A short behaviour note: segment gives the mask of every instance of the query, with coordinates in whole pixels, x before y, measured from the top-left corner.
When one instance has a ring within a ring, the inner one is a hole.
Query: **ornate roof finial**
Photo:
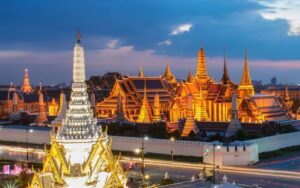
[[[144,77],[144,76],[143,72],[142,67],[140,67],[138,76],[140,77]]]
[[[244,66],[242,78],[240,85],[252,85],[252,82],[250,76],[248,65],[248,54],[246,49],[245,53]]]
[[[230,77],[227,69],[226,58],[226,48],[224,48],[224,64],[223,73],[222,80],[221,80],[224,85],[225,85],[231,82],[230,79]]]
[[[81,34],[78,26],[78,30],[76,35],[77,43],[80,43],[81,41]]]
[[[190,70],[188,76],[186,80],[188,82],[193,82],[194,80],[194,78]]]

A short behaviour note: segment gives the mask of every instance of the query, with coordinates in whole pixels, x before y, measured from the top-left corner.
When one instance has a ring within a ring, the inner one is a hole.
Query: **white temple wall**
[[[145,141],[145,150],[150,153],[169,154],[173,146],[174,155],[191,156],[203,156],[203,146],[206,142],[180,141],[175,141],[174,143],[169,140],[161,139],[151,139],[151,138],[147,141]],[[249,140],[248,143],[252,143],[257,144],[258,149],[258,153],[272,151],[291,146],[300,145],[300,132],[290,133],[281,135],[277,135],[258,139]],[[141,148],[142,138],[128,137],[115,136],[111,136],[113,141],[112,144],[112,149],[120,151],[133,151],[137,148]],[[24,129],[2,126],[0,126],[0,141],[19,142],[27,143],[27,131],[28,130]],[[51,129],[43,129],[34,127],[30,127],[33,131],[28,131],[28,143],[39,144],[50,144],[50,133]]]

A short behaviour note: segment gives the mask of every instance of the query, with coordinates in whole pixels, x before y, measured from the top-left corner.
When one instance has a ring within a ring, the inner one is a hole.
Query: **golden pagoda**
[[[51,116],[57,116],[59,108],[59,107],[54,98],[52,98],[51,102],[48,106],[48,115]]]
[[[62,122],[62,126],[55,135],[51,135],[51,146],[50,151],[46,151],[46,157],[44,161],[42,170],[39,172],[34,172],[34,176],[29,188],[58,188],[62,187],[67,188],[82,188],[86,187],[107,188],[117,187],[116,188],[126,187],[127,179],[119,162],[120,157],[114,157],[111,150],[111,146],[112,140],[108,137],[107,132],[97,127],[97,120],[94,116],[90,103],[88,99],[87,88],[85,81],[85,72],[84,51],[80,41],[80,35],[78,32],[77,37],[77,42],[74,48],[73,77],[71,99],[69,103],[69,107],[66,112],[66,115]]]
[[[25,93],[33,93],[34,91],[30,84],[29,76],[28,73],[28,69],[25,69],[24,74],[23,84],[21,88],[21,91]]]
[[[200,48],[199,52],[198,53],[198,63],[197,70],[195,78],[196,79],[202,84],[206,85],[208,80],[208,76],[206,66],[206,61],[205,52],[203,48]]]
[[[135,121],[138,123],[152,123],[153,121],[152,112],[148,101],[147,94],[146,83],[145,81],[144,88],[144,93],[142,105],[140,109],[139,116],[138,114],[138,119]]]

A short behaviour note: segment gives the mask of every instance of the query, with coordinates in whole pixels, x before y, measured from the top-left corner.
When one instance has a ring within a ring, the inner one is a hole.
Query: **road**
[[[225,165],[222,169],[218,169],[216,178],[217,182],[221,182],[224,175],[226,175],[229,183],[234,181],[236,184],[247,185],[256,185],[267,188],[269,187],[276,188],[299,188],[300,182],[300,173],[295,172],[272,170],[259,169],[250,167],[249,168],[241,167],[225,167]],[[204,166],[203,164],[188,163],[167,161],[148,159],[145,160],[146,166],[146,173],[150,176],[153,181],[158,183],[163,178],[166,171],[172,179],[177,182],[190,180],[193,175],[198,175]],[[140,163],[140,159],[132,159],[123,157],[122,162],[129,164],[130,160],[135,162]],[[210,165],[204,165],[207,167],[213,167]]]
[[[296,171],[285,171],[277,170],[269,168],[269,169],[262,167],[258,168],[250,167],[234,167],[224,166],[217,171],[217,180],[218,182],[222,181],[222,177],[226,174],[229,182],[235,181],[237,184],[258,185],[261,187],[283,188],[298,188],[300,184],[300,174],[299,169],[293,169]],[[155,182],[159,182],[167,171],[171,178],[177,182],[190,180],[193,175],[198,175],[205,165],[207,167],[213,167],[210,165],[206,165],[198,163],[176,162],[162,160],[146,159],[146,173],[150,175],[151,179]],[[19,160],[25,160],[26,158],[27,149],[18,147],[6,146],[1,146],[0,151],[1,157],[2,159]],[[28,150],[30,159],[36,162],[41,162],[44,157],[44,151],[42,150],[29,148]],[[132,159],[128,157],[123,157],[121,160],[122,163],[128,164]],[[134,162],[140,163],[141,160],[137,158],[133,158]],[[286,162],[291,163],[290,159]],[[296,162],[299,160],[296,158]],[[135,169],[138,171],[140,169]],[[295,166],[298,168],[298,165]]]

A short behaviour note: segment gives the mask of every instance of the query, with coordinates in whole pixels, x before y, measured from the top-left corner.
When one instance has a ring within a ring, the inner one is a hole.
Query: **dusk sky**
[[[125,74],[137,74],[138,68],[142,67],[145,75],[160,75],[168,62],[176,78],[185,78],[190,70],[195,74],[197,53],[200,47],[204,47],[206,52],[208,73],[216,80],[220,79],[222,72],[224,48],[226,46],[228,68],[233,81],[239,82],[241,77],[245,50],[248,50],[250,72],[252,79],[261,80],[265,83],[269,83],[272,76],[276,76],[280,82],[300,83],[300,20],[299,16],[300,8],[300,1],[292,0],[151,0],[18,0],[2,0],[0,10],[0,21],[1,25],[0,34],[0,84],[7,84],[11,82],[18,84],[22,83],[24,69],[28,68],[31,81],[34,85],[41,82],[46,84],[64,82],[68,84],[72,78],[72,56],[76,31],[79,26],[82,34],[82,43],[85,49],[87,76],[103,74],[108,71],[119,71]]]

